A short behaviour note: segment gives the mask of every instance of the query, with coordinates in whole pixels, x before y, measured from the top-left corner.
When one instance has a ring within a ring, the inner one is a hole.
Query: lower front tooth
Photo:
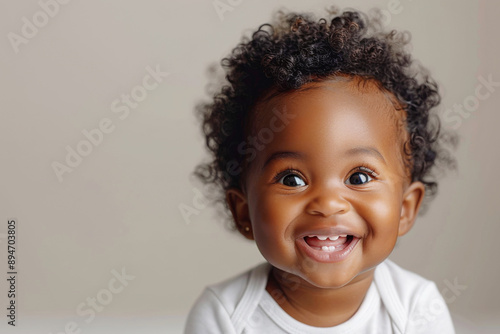
[[[327,246],[322,246],[321,250],[322,249],[324,251],[328,251],[329,249],[329,247]]]
[[[329,251],[334,251],[335,250],[335,246],[329,246]]]

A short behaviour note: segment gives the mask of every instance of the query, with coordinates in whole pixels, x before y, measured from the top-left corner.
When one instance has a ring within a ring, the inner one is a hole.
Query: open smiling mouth
[[[351,235],[343,234],[341,235],[310,235],[297,239],[297,246],[309,257],[318,262],[326,262],[328,263],[339,262],[348,257],[357,244],[360,238]]]

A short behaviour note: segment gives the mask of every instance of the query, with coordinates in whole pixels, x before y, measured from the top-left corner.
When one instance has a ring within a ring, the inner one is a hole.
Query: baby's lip
[[[310,229],[306,231],[300,232],[296,238],[299,239],[307,237],[318,236],[326,237],[337,236],[350,235],[356,238],[361,238],[361,234],[356,232],[352,228],[341,226],[334,226],[330,227],[321,227]]]

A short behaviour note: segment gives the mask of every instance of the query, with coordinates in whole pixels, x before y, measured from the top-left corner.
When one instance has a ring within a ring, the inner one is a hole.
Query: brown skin
[[[246,237],[254,240],[263,256],[273,266],[266,289],[287,313],[300,322],[317,327],[329,327],[343,323],[353,316],[361,304],[373,279],[375,267],[386,259],[394,248],[397,238],[408,232],[412,226],[424,196],[425,188],[421,182],[411,182],[403,163],[401,148],[407,133],[402,128],[404,112],[396,110],[387,92],[383,92],[371,81],[360,83],[356,77],[352,81],[332,80],[306,84],[301,90],[277,96],[258,107],[259,121],[254,124],[256,134],[271,120],[272,108],[285,109],[287,113],[295,116],[283,130],[274,133],[273,141],[265,145],[248,167],[243,188],[227,190],[226,198],[240,232]],[[297,247],[298,235],[310,230],[330,227],[346,227],[361,238],[349,256],[340,262],[328,263],[313,261]],[[272,160],[264,167],[265,161],[274,153],[279,151],[299,152],[302,158],[288,156]],[[378,151],[381,157],[362,149],[354,153],[348,151],[357,147],[371,147]],[[356,184],[352,180],[355,173],[362,176],[367,183]],[[368,173],[363,167],[367,167],[377,174]],[[289,168],[294,170],[277,175]]]

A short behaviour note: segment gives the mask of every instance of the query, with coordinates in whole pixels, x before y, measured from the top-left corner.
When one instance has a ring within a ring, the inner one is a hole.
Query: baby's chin
[[[367,280],[371,281],[373,278],[374,267],[363,270],[358,270],[355,265],[349,270],[345,270],[344,268],[334,267],[330,264],[318,263],[314,263],[311,261],[304,261],[305,263],[301,265],[302,269],[281,267],[281,268],[275,266],[271,263],[273,267],[274,275],[278,277],[278,281],[280,285],[285,284],[290,290],[305,289],[328,289],[335,290],[344,288]]]
[[[340,275],[336,274],[335,276],[331,277],[325,277],[325,275],[320,275],[316,276],[312,275],[306,276],[307,281],[306,281],[311,288],[327,290],[338,290],[347,287],[356,283],[363,279],[357,275],[352,276],[346,275]]]

